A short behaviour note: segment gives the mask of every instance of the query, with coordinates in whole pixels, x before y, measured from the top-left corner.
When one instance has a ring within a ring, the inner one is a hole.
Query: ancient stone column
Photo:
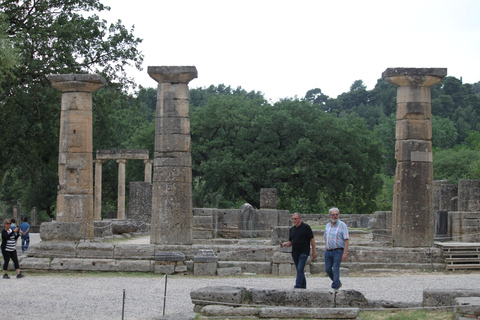
[[[152,168],[153,160],[144,160],[145,166],[145,173],[144,178],[145,176],[144,182],[152,183]]]
[[[56,74],[47,76],[53,87],[62,92],[59,144],[59,181],[57,201],[57,222],[81,223],[81,231],[88,239],[93,239],[93,228],[86,225],[93,226],[93,175],[92,99],[92,92],[102,88],[106,83],[105,79],[99,75],[85,74]]]
[[[33,207],[31,211],[31,215],[30,224],[33,225],[37,225],[37,208],[35,207]]]
[[[102,165],[104,161],[105,160],[95,160],[95,190],[94,215],[94,220],[98,221],[102,220],[101,216],[102,202]]]
[[[117,219],[125,219],[125,189],[126,185],[125,174],[126,160],[124,159],[120,159],[116,160],[118,164],[118,189],[117,210]]]
[[[193,240],[192,178],[190,144],[189,97],[188,83],[198,75],[195,67],[182,67],[178,66],[164,67],[148,67],[148,74],[158,82],[157,96],[155,142],[154,167],[152,194],[151,244],[191,244]]]
[[[383,72],[382,77],[386,81],[397,86],[396,137],[396,157],[397,163],[394,190],[392,228],[393,246],[402,247],[419,247],[432,246],[434,241],[433,188],[432,144],[431,139],[432,135],[431,114],[431,93],[430,86],[441,82],[448,72],[443,68],[388,68]]]
[[[17,226],[21,225],[19,224],[18,213],[18,208],[15,204],[13,207],[12,205],[12,218],[9,218],[11,219],[15,219],[16,221]]]

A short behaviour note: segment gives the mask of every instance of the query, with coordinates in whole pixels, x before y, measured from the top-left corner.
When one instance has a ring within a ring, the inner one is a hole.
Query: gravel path
[[[163,307],[164,279],[160,276],[149,275],[133,276],[114,276],[110,275],[76,275],[52,274],[28,275],[23,279],[0,280],[0,288],[4,294],[8,292],[8,308],[15,311],[9,314],[8,319],[122,319],[122,304],[123,292],[125,288],[125,319],[157,319],[162,315]],[[372,277],[342,277],[343,289],[354,289],[363,293],[367,299],[421,303],[423,289],[478,289],[480,285],[480,273],[458,275],[441,275],[434,274],[402,276]],[[167,281],[166,315],[192,312],[193,308],[189,294],[191,290],[207,286],[244,286],[250,288],[273,288],[281,289],[292,287],[294,283],[294,278],[262,277],[235,277],[231,278],[178,276],[169,276]],[[329,278],[316,276],[307,279],[308,288],[328,288],[330,284]]]
[[[114,273],[98,274],[82,274],[70,275],[50,273],[46,274],[27,274],[23,279],[12,278],[8,280],[0,279],[0,288],[3,297],[8,299],[8,309],[13,311],[7,314],[3,311],[0,315],[0,319],[122,319],[122,309],[123,291],[125,290],[125,304],[124,313],[125,319],[159,319],[163,311],[164,289],[164,278],[159,275],[148,274],[142,275],[118,276]],[[377,275],[342,277],[342,290],[353,289],[362,292],[368,300],[383,300],[421,304],[423,289],[480,289],[480,272],[449,274],[438,273],[416,274],[393,273],[383,276]],[[189,295],[191,290],[207,286],[243,286],[249,288],[283,289],[293,287],[294,277],[263,277],[243,276],[227,278],[215,277],[169,276],[167,282],[166,315],[190,313],[194,310]],[[319,276],[312,276],[307,279],[309,289],[321,288],[326,289],[330,287],[330,279]],[[135,242],[146,241],[138,237]]]

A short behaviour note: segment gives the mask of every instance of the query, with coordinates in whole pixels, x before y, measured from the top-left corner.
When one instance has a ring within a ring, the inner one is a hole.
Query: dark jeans
[[[19,269],[19,264],[16,250],[12,251],[1,250],[4,258],[4,261],[3,270],[8,270],[9,261],[11,258],[14,263],[15,270],[18,269]]]
[[[340,266],[342,259],[344,249],[338,249],[340,250],[330,251],[326,250],[324,253],[325,263],[325,271],[332,281],[331,287],[334,289],[338,289],[340,285]]]
[[[22,252],[25,251],[27,251],[29,245],[30,239],[29,237],[24,237],[20,238],[22,239]]]
[[[297,275],[296,280],[296,284],[293,288],[299,288],[306,289],[306,280],[304,271],[306,263],[308,259],[308,255],[306,254],[301,254],[297,257],[292,256],[296,269]]]

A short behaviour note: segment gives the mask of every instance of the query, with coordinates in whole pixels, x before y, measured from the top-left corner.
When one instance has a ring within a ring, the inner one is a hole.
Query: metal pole
[[[125,291],[125,289],[123,289],[123,297],[122,312],[122,320],[124,319],[124,314],[125,298],[125,294],[126,296]]]
[[[164,296],[163,311],[163,317],[165,314],[166,300],[167,286],[167,282],[168,274],[166,274],[165,277],[165,283]]]

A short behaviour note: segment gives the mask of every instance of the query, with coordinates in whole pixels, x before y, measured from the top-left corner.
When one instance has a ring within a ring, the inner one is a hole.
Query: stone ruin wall
[[[449,240],[467,242],[480,242],[480,184],[478,180],[472,179],[461,179],[457,185],[449,184],[447,180],[438,180],[434,182],[434,201],[433,206],[435,210],[435,228],[436,240],[440,241],[445,240]]]

